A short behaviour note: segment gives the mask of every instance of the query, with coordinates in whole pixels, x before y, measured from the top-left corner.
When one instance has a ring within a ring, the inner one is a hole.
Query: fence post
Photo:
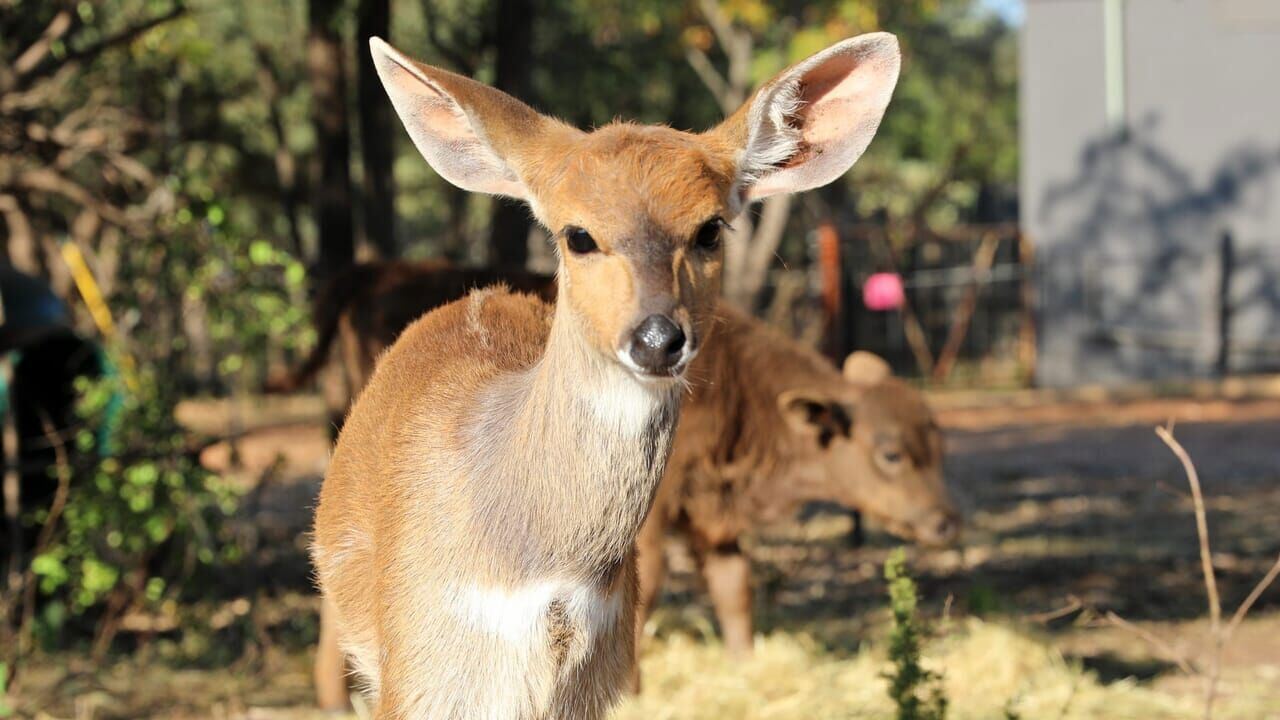
[[[1025,381],[1027,385],[1034,386],[1036,382],[1038,355],[1037,321],[1038,317],[1037,308],[1038,289],[1036,280],[1037,276],[1035,265],[1035,246],[1032,239],[1019,227],[1015,232],[1015,239],[1017,243],[1017,254],[1021,277],[1020,282],[1020,296],[1022,308],[1022,321],[1019,328],[1018,345],[1018,361],[1021,368],[1026,372]]]
[[[1219,258],[1219,280],[1217,290],[1217,353],[1215,367],[1215,372],[1218,378],[1226,377],[1230,370],[1231,285],[1231,278],[1234,271],[1235,258],[1233,238],[1229,230],[1224,230],[1221,236]]]
[[[839,233],[834,223],[829,219],[825,219],[818,224],[816,236],[825,327],[825,342],[828,355],[838,362],[847,351],[846,334],[846,319],[843,310],[842,291],[843,283]]]

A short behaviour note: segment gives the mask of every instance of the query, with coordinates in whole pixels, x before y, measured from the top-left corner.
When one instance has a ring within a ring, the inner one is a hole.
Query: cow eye
[[[593,237],[584,229],[577,227],[570,227],[565,230],[566,243],[571,252],[578,254],[586,254],[594,252],[599,248]]]
[[[883,448],[876,451],[875,459],[882,469],[886,472],[891,474],[896,473],[901,469],[904,459],[903,455],[899,450],[891,448]]]
[[[698,249],[710,252],[718,249],[721,243],[721,237],[724,221],[719,218],[713,218],[702,225],[694,236],[694,244]]]

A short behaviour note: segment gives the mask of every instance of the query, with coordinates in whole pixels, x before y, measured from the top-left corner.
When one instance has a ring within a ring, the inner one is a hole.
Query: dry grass
[[[736,665],[728,661],[719,645],[681,635],[651,642],[642,664],[646,686],[641,696],[622,705],[614,720],[807,720],[831,718],[892,718],[892,709],[883,675],[888,667],[882,648],[872,647],[850,656],[834,655],[809,636],[777,634],[759,639],[754,660]],[[1195,718],[1202,711],[1199,697],[1165,694],[1131,679],[1105,684],[1094,674],[1065,659],[1045,640],[1007,625],[986,623],[975,619],[965,621],[925,648],[926,665],[943,673],[952,719],[1005,718],[1007,710],[1024,719],[1147,718]],[[1266,718],[1266,711],[1241,699],[1220,706],[1218,718]]]
[[[642,696],[622,704],[612,720],[815,720],[893,717],[883,673],[889,668],[883,649],[875,643],[851,655],[827,650],[816,636],[780,632],[758,639],[756,659],[739,665],[729,662],[717,640],[680,633],[650,641],[643,663],[645,686]],[[1198,682],[1169,682],[1182,679],[1172,671],[1149,683],[1128,680],[1106,683],[1056,651],[1049,637],[1000,621],[965,620],[953,622],[945,635],[925,646],[925,665],[943,673],[952,720],[1005,718],[1007,709],[1023,720],[1181,720],[1199,717],[1203,702]],[[50,657],[26,675],[27,694],[14,698],[19,717],[59,720],[74,718],[141,718],[237,720],[356,720],[356,715],[328,715],[312,708],[309,655],[277,652],[263,658],[264,668],[250,673],[223,668],[177,670],[162,663],[123,658],[108,666],[93,667],[80,658],[70,674],[60,658]],[[1214,713],[1217,720],[1280,720],[1275,686],[1280,680],[1280,667],[1270,665],[1247,674],[1234,674]],[[1266,621],[1256,629],[1270,633],[1275,621]]]

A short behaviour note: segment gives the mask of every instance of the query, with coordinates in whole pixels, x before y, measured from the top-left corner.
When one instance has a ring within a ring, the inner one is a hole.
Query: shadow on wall
[[[1218,164],[1206,174],[1184,167],[1156,142],[1159,118],[1153,117],[1092,142],[1081,152],[1078,175],[1046,190],[1037,223],[1048,230],[1039,240],[1041,356],[1039,380],[1050,385],[1280,370],[1280,213],[1273,205],[1280,192],[1280,147],[1266,148],[1247,142],[1224,154]]]

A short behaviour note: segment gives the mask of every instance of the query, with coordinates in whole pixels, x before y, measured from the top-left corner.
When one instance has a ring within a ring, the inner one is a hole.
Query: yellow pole
[[[100,333],[108,341],[114,338],[117,330],[112,317],[94,276],[78,246],[72,242],[63,242],[60,247],[62,258],[68,267],[74,282],[86,305]],[[128,388],[136,392],[138,388],[133,358],[126,350],[120,350],[120,360],[122,375]]]

